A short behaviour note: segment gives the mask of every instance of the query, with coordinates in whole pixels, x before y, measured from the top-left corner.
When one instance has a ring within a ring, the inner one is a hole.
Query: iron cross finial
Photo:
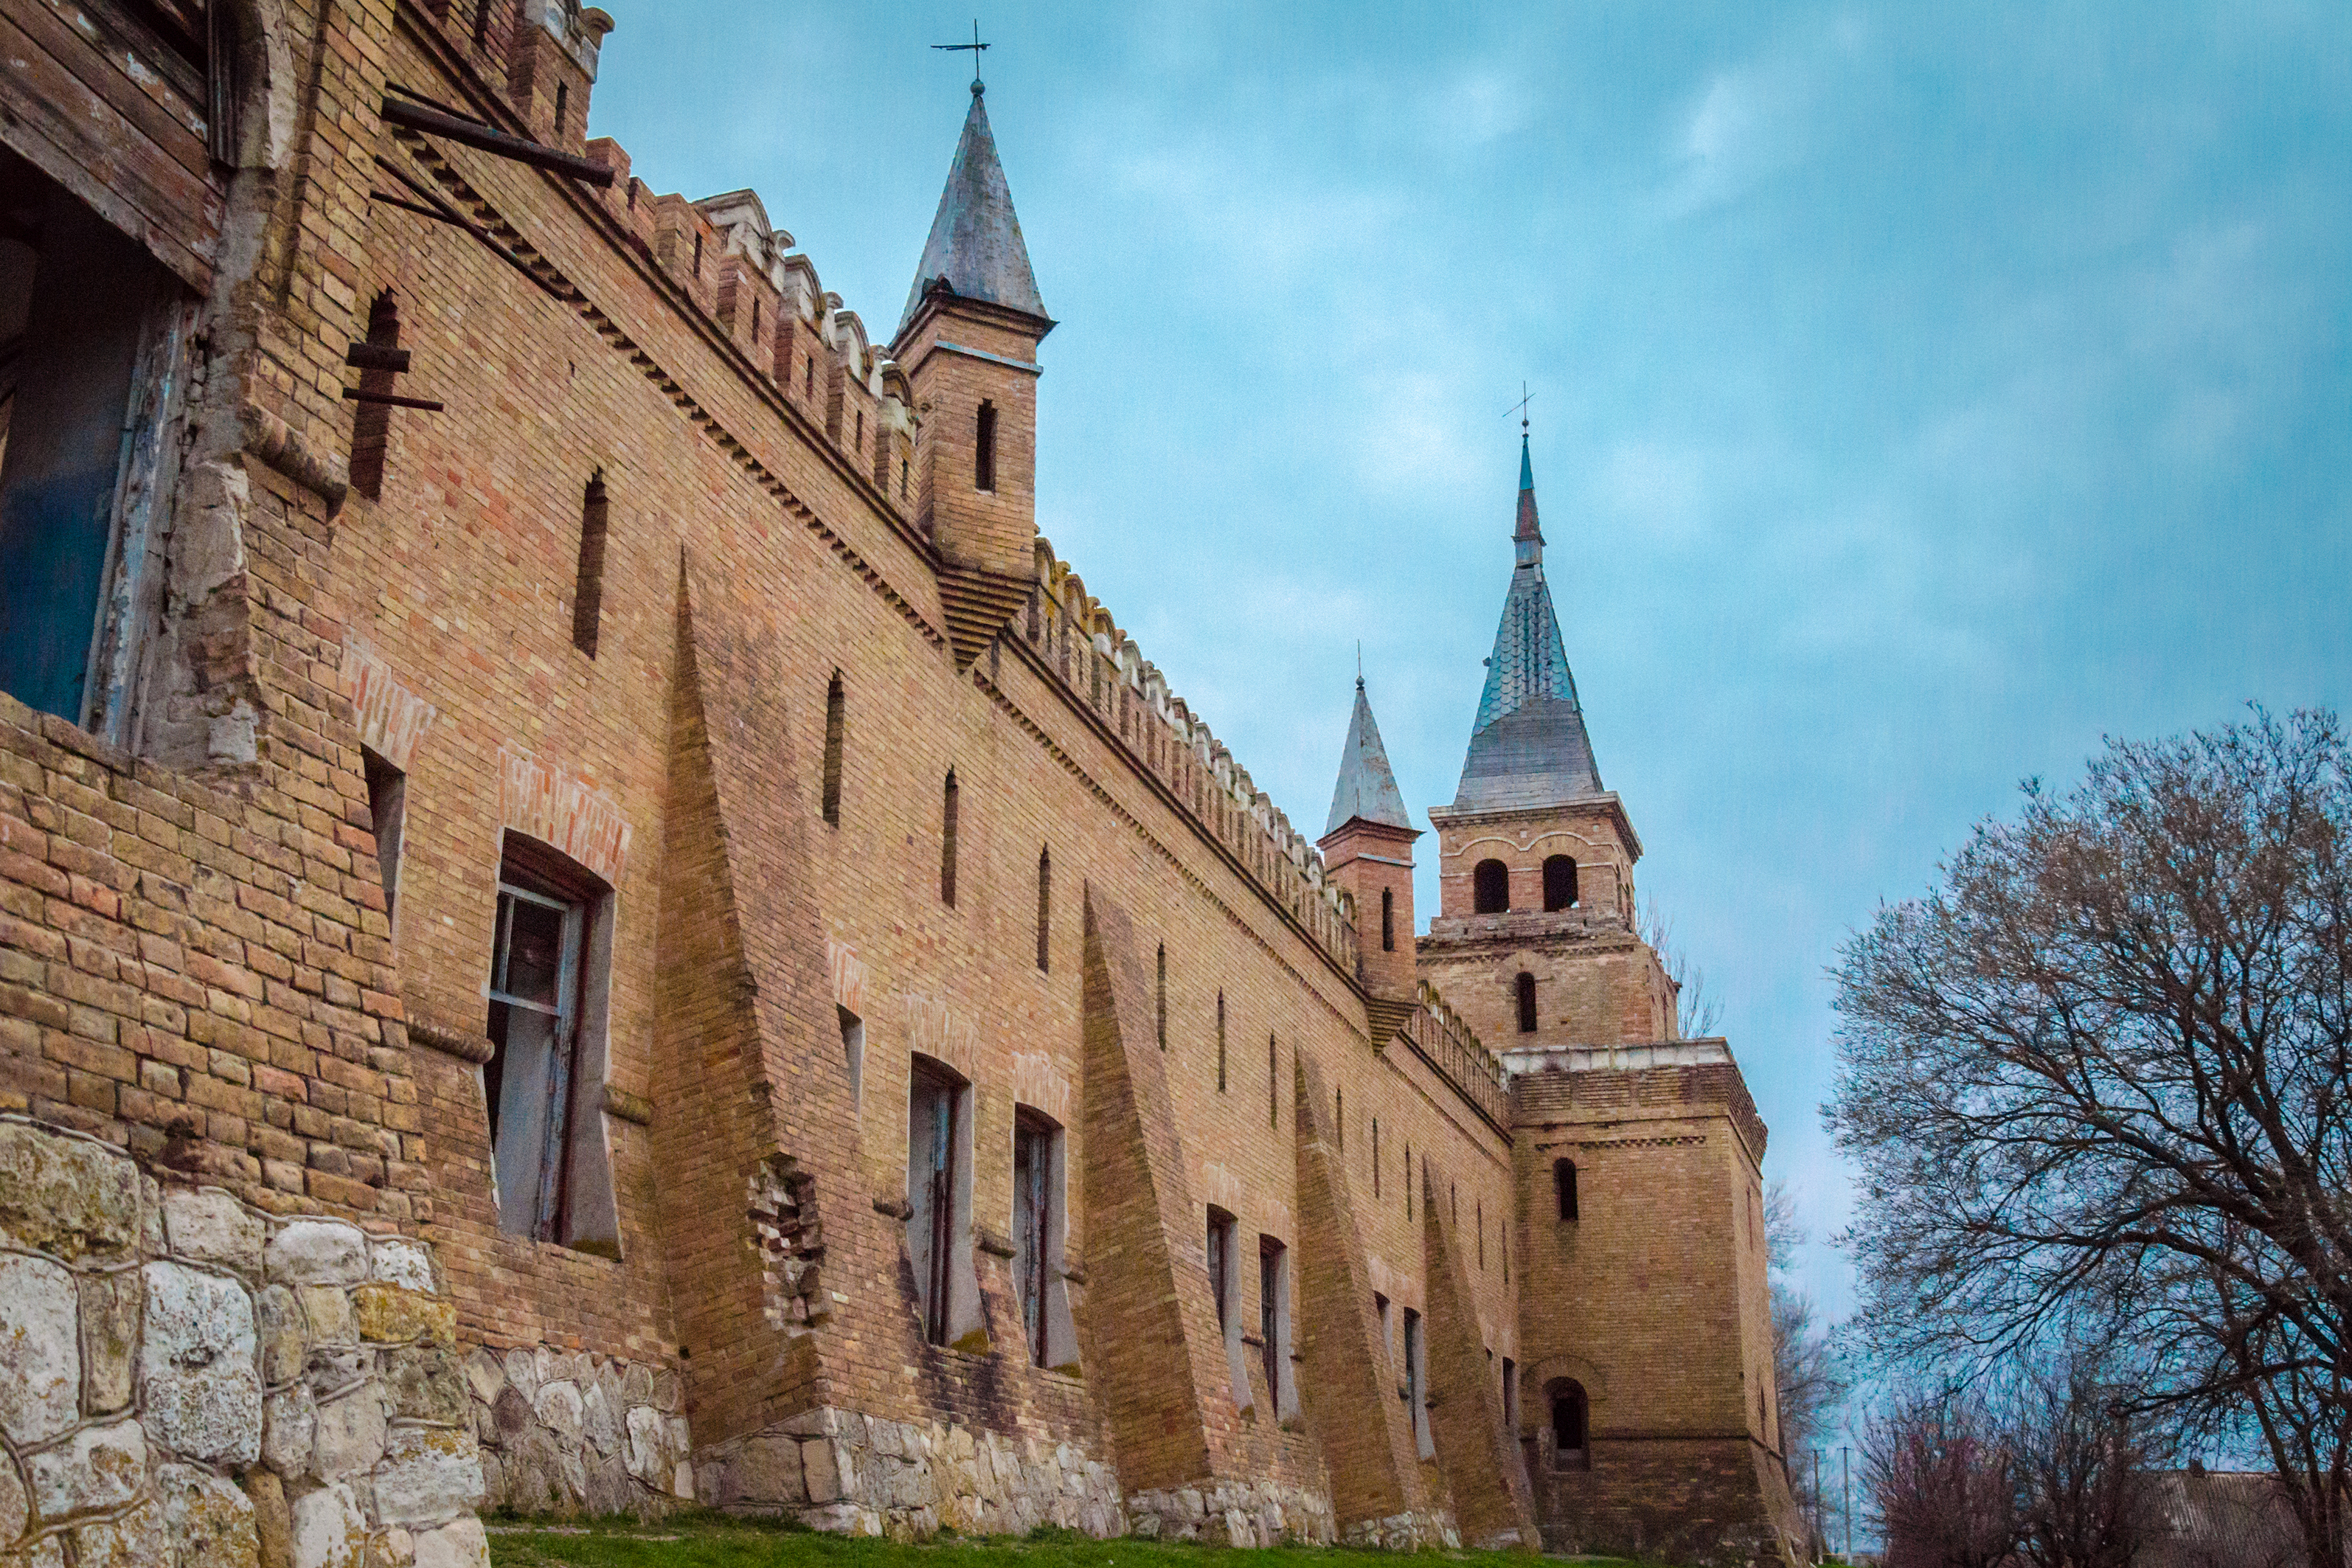
[[[974,75],[972,89],[976,96],[983,88],[980,73],[980,53],[987,49],[992,46],[981,40],[978,23],[975,17],[973,24],[973,40],[971,44],[940,45],[929,46],[936,50],[953,52],[969,51],[974,54]]]
[[[1507,412],[1507,416],[1516,413],[1519,416],[1523,432],[1523,440],[1527,439],[1529,428],[1529,421],[1527,411],[1533,395],[1523,380],[1523,397]]]

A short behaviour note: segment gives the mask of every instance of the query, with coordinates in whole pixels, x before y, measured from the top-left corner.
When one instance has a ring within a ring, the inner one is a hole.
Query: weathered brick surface
[[[1732,1068],[1654,1101],[1602,1082],[1504,1092],[1488,1047],[1516,1043],[1512,977],[1540,968],[1543,1047],[1652,1040],[1669,1033],[1673,997],[1654,954],[1623,929],[1637,846],[1613,805],[1549,819],[1439,820],[1444,909],[1425,944],[1412,921],[1409,837],[1342,833],[1326,865],[1034,530],[1038,323],[951,302],[879,346],[742,195],[700,204],[653,192],[615,143],[585,139],[591,74],[530,9],[357,0],[327,10],[291,0],[280,144],[236,197],[253,241],[223,280],[180,531],[234,564],[168,608],[146,761],[0,704],[0,1107],[89,1131],[278,1212],[327,1210],[432,1241],[489,1420],[499,1496],[542,1491],[570,1405],[515,1412],[522,1383],[646,1382],[644,1430],[555,1504],[677,1495],[795,1509],[834,1529],[1019,1528],[1054,1476],[1083,1479],[1081,1524],[1235,1541],[1343,1536],[1401,1544],[1523,1525],[1528,1492],[1496,1438],[1501,1360],[1541,1381],[1591,1370],[1603,1447],[1580,1502],[1545,1480],[1541,1517],[1633,1521],[1675,1486],[1736,1487],[1719,1465],[1642,1457],[1621,1413],[1638,1406],[1693,1441],[1767,1452],[1760,1238],[1740,1226],[1763,1140]],[[502,843],[513,834],[555,846],[608,886],[611,963],[588,1038],[590,1135],[610,1165],[612,1231],[583,1249],[500,1231],[481,1068]],[[924,1343],[905,1233],[910,1060],[920,1054],[970,1079],[978,1339]],[[1076,1369],[1030,1366],[1010,1266],[1014,1118],[1024,1109],[1062,1127]],[[1208,1205],[1238,1218],[1241,1322],[1258,1324],[1257,1237],[1289,1249],[1300,1423],[1236,1403],[1202,1258]],[[381,495],[341,494],[351,428],[343,349],[388,295],[415,364],[397,387],[447,405],[390,419]],[[618,174],[609,191],[382,125],[373,109],[389,80],[586,155]],[[1426,1319],[1440,1457],[1419,1462],[1376,1324],[1374,1293]],[[1586,904],[1565,917],[1468,916],[1468,864],[1491,850],[1510,861],[1516,907],[1538,908],[1542,856],[1566,848],[1586,865]],[[1623,1195],[1575,1250],[1544,1221],[1549,1141],[1593,1139],[1595,1193]],[[465,232],[368,199],[383,158],[510,247],[537,284]],[[397,902],[385,895],[361,748],[406,773]],[[584,493],[598,476],[608,505],[593,656],[575,644]],[[980,397],[998,407],[998,486],[971,490],[968,438]],[[1018,1495],[953,1494],[984,1455],[1019,1454]],[[1622,1150],[1599,1129],[1643,1117],[1699,1142]],[[829,687],[844,691],[836,812],[823,811]],[[954,900],[942,898],[943,786],[959,783]],[[1380,890],[1399,898],[1397,946],[1378,946]],[[843,1016],[863,1025],[863,1076],[847,1071]],[[932,1501],[886,1496],[919,1468]]]

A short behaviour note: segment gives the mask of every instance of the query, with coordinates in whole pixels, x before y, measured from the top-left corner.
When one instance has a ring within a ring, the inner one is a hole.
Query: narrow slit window
[[[1277,1066],[1277,1046],[1275,1035],[1270,1032],[1267,1050],[1269,1104],[1269,1127],[1279,1129],[1279,1097]]]
[[[1506,913],[1509,907],[1508,869],[1501,860],[1489,858],[1477,863],[1474,869],[1474,887],[1475,912],[1479,914]]]
[[[843,673],[836,668],[828,684],[822,782],[821,814],[826,824],[837,826],[841,819],[841,801],[845,730],[845,687]]]
[[[1167,956],[1164,944],[1158,946],[1156,964],[1156,1037],[1159,1049],[1165,1053],[1168,1044]]]
[[[1378,1117],[1373,1117],[1370,1121],[1372,1175],[1373,1194],[1376,1200],[1381,1196],[1381,1132]]]
[[[862,453],[865,435],[865,425],[864,413],[862,407],[855,411],[855,435],[853,446],[855,450]]]
[[[1338,1148],[1344,1152],[1345,1148],[1345,1130],[1346,1122],[1344,1104],[1344,1088],[1335,1088],[1335,1125]]]
[[[1520,1034],[1536,1033],[1538,1026],[1537,991],[1535,978],[1529,972],[1519,972],[1516,977],[1515,985],[1517,1029]]]
[[[568,83],[559,81],[557,85],[554,110],[555,139],[560,143],[564,140],[567,132],[568,107]]]
[[[1484,1231],[1483,1199],[1475,1202],[1475,1232],[1477,1265],[1481,1271],[1485,1271],[1486,1266]]]
[[[1555,1162],[1553,1169],[1558,1218],[1563,1222],[1577,1222],[1580,1218],[1580,1202],[1577,1167],[1572,1160],[1561,1159]]]
[[[405,774],[372,751],[362,748],[362,755],[370,804],[372,825],[377,846],[377,857],[389,919],[396,904],[399,863],[404,822]]]
[[[1504,1357],[1501,1362],[1502,1402],[1504,1410],[1506,1430],[1514,1446],[1519,1441],[1519,1409],[1516,1363],[1513,1358]]]
[[[1226,1011],[1224,994],[1220,990],[1216,997],[1217,1089],[1220,1093],[1227,1092],[1227,1052]]]
[[[589,480],[583,494],[572,634],[573,646],[592,658],[596,656],[599,640],[602,595],[606,557],[608,521],[608,499],[601,469]]]
[[[951,769],[946,777],[943,790],[940,883],[940,899],[950,909],[956,905],[959,800],[960,790],[955,773]]]
[[[1382,889],[1381,899],[1381,946],[1383,951],[1394,951],[1394,900],[1392,889]]]
[[[698,231],[694,235],[693,254],[693,269],[696,279],[699,279],[702,276],[704,242],[702,234]]]
[[[1052,867],[1049,849],[1041,849],[1037,877],[1037,901],[1035,943],[1035,961],[1037,969],[1042,973],[1050,972],[1050,941],[1052,901]]]
[[[814,381],[816,365],[815,358],[813,354],[805,363],[804,376],[804,396],[814,396]]]
[[[762,316],[761,300],[755,295],[752,299],[751,329],[754,341],[758,339],[761,330]]]
[[[1578,865],[1572,858],[1563,855],[1555,855],[1545,859],[1542,868],[1545,910],[1549,912],[1566,910],[1578,903]]]
[[[843,1045],[845,1065],[852,1089],[854,1105],[862,1112],[862,1085],[865,1051],[865,1024],[857,1015],[837,1005],[836,1010]]]
[[[974,486],[977,490],[993,491],[996,488],[997,410],[992,402],[983,400],[979,406],[976,418],[974,458]]]
[[[352,486],[371,500],[380,499],[387,453],[392,405],[363,402],[356,405],[349,468]],[[395,297],[388,290],[378,295],[371,307],[366,342],[373,348],[395,349],[400,345],[401,325]],[[392,371],[370,369],[362,372],[358,391],[372,397],[394,394],[396,377]]]

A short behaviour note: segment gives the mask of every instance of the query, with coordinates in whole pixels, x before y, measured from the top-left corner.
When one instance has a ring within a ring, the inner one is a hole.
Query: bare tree
[[[1640,936],[1656,954],[1675,992],[1677,1035],[1682,1039],[1713,1038],[1721,1025],[1721,1002],[1709,992],[1704,970],[1692,963],[1675,941],[1671,921],[1661,915],[1654,905],[1645,903],[1639,918]]]
[[[1806,1459],[1828,1430],[1851,1390],[1849,1380],[1832,1345],[1831,1330],[1820,1319],[1814,1300],[1791,1280],[1796,1251],[1808,1239],[1786,1184],[1776,1181],[1768,1192],[1765,1214],[1770,1279],[1770,1307],[1774,1336],[1774,1368],[1782,1450],[1790,1488],[1818,1529],[1824,1500],[1815,1492],[1815,1476]]]
[[[1981,824],[1926,899],[1886,909],[1842,954],[1838,1079],[1828,1121],[1861,1169],[1864,1201],[1848,1239],[1861,1266],[1867,1340],[1879,1356],[1996,1361],[2062,1341],[2109,1342],[2130,1360],[2129,1407],[2262,1447],[2293,1502],[2312,1568],[2342,1568],[2352,1462],[2352,783],[2345,740],[2332,713],[2298,713],[2284,724],[2258,710],[2249,722],[2164,743],[2111,743],[2077,790],[2060,795],[2029,784],[2019,820]]]
[[[2001,1406],[2021,1498],[2017,1554],[2029,1568],[2130,1568],[2156,1531],[2157,1471],[2171,1452],[2161,1426],[2134,1407],[2115,1378],[2108,1356],[2096,1349],[2073,1349],[2036,1362],[2009,1382]]]
[[[2005,1568],[2019,1542],[2021,1531],[2017,1470],[2004,1436],[1981,1397],[1954,1388],[1900,1394],[1863,1426],[1860,1444],[1869,1511],[1884,1542],[1885,1568]]]

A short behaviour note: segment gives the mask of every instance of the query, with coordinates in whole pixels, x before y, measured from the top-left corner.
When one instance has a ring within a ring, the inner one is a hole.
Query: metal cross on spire
[[[1523,397],[1507,412],[1507,416],[1514,413],[1518,414],[1523,432],[1523,442],[1528,438],[1529,422],[1527,411],[1533,395],[1523,380]]]
[[[973,24],[973,40],[971,44],[940,45],[929,46],[936,50],[950,52],[970,51],[974,54],[974,76],[971,91],[977,96],[984,89],[980,72],[980,54],[992,46],[981,40],[978,23],[975,17]]]

